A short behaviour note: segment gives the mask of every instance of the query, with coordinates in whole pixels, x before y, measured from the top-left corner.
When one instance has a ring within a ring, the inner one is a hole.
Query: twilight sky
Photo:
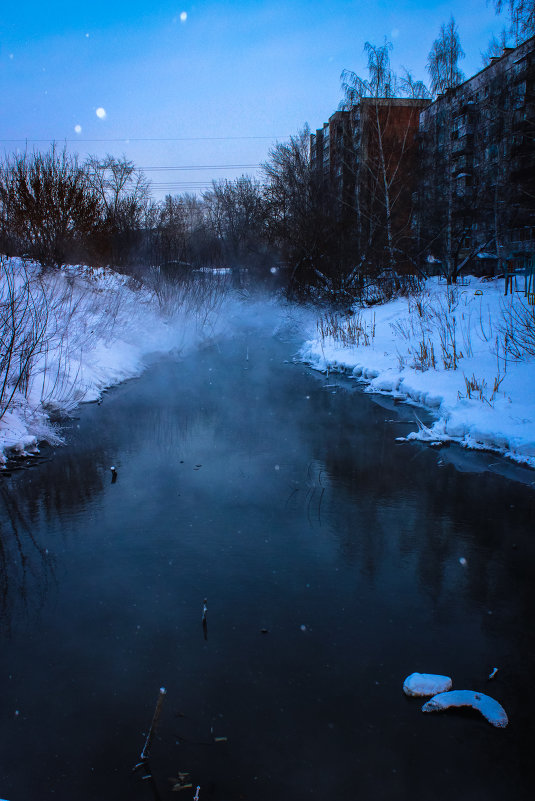
[[[481,54],[493,33],[497,34],[507,21],[482,0],[254,0],[143,1],[139,0],[24,1],[3,0],[0,18],[0,155],[25,147],[46,149],[51,140],[68,144],[69,149],[81,155],[124,154],[147,172],[156,198],[209,184],[212,179],[256,173],[253,167],[266,158],[270,145],[296,133],[307,122],[313,130],[324,123],[340,102],[340,74],[344,67],[365,74],[364,42],[382,43],[385,36],[393,42],[392,67],[405,67],[425,81],[427,54],[442,25],[453,12],[466,56],[460,66],[468,77],[482,68]],[[175,169],[194,166],[208,169]],[[236,168],[215,169],[228,164]]]

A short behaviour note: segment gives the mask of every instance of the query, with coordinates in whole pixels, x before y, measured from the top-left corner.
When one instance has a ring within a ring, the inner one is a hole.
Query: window
[[[525,101],[526,87],[526,82],[524,81],[513,88],[511,93],[513,97],[513,108],[520,108],[524,105]]]

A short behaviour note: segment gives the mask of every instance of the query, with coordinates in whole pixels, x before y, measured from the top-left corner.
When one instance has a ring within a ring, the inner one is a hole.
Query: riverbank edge
[[[456,370],[419,370],[409,366],[407,356],[404,366],[400,367],[401,356],[400,341],[392,332],[407,320],[407,303],[410,310],[411,300],[397,298],[372,308],[353,310],[354,317],[364,333],[374,331],[373,343],[347,345],[332,336],[317,336],[304,342],[295,359],[322,374],[338,373],[357,380],[366,392],[391,398],[396,403],[407,403],[426,410],[436,419],[430,427],[417,419],[418,429],[397,441],[418,441],[436,447],[454,443],[467,450],[498,454],[514,464],[535,472],[535,360],[530,359],[510,367],[512,400],[504,391],[492,404],[463,396],[460,391],[473,368],[483,373],[488,366],[489,353],[474,353],[473,359],[463,359],[461,367]],[[470,290],[462,290],[468,297],[466,304],[469,309],[472,301],[481,301],[483,286],[486,296],[493,294],[494,313],[503,306],[503,279],[486,282],[472,278]],[[436,281],[430,281],[431,293],[446,292]],[[414,340],[404,343],[407,353],[415,354],[415,344]]]
[[[436,418],[435,422],[432,427],[425,426],[420,420],[418,430],[410,433],[405,437],[395,437],[396,442],[404,442],[417,441],[435,448],[445,447],[450,444],[455,444],[466,450],[499,455],[505,458],[517,466],[533,471],[533,481],[535,485],[535,458],[529,457],[525,459],[512,452],[487,444],[479,443],[471,437],[456,437],[437,430],[437,424],[445,423],[445,419],[436,414],[436,408],[424,404],[413,398],[407,393],[373,389],[374,374],[369,379],[358,373],[354,374],[352,368],[338,365],[331,365],[328,370],[316,366],[312,363],[297,356],[295,361],[325,375],[338,374],[346,378],[355,380],[360,386],[363,392],[372,395],[382,396],[393,400],[394,404],[405,404],[416,409],[420,408]]]

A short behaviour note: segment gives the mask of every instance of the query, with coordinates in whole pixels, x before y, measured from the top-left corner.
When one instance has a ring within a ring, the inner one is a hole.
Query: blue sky
[[[266,158],[270,144],[297,132],[307,121],[312,129],[321,126],[340,101],[340,72],[345,68],[365,73],[364,42],[382,43],[385,36],[393,42],[392,63],[397,70],[404,66],[424,80],[427,55],[442,22],[455,15],[466,57],[460,65],[468,77],[482,67],[481,52],[505,23],[484,0],[451,0],[445,3],[428,0],[268,0],[173,2],[162,0],[155,4],[133,0],[86,0],[81,3],[27,0],[21,5],[4,0],[0,21],[0,150],[9,152],[25,146],[46,148],[46,140],[68,141],[68,147],[82,155],[124,154],[145,170],[154,183],[154,195],[160,198],[167,189],[173,193],[218,177],[235,177]],[[160,167],[184,167],[206,165],[208,170],[154,170]],[[234,169],[213,169],[213,165],[241,165]]]

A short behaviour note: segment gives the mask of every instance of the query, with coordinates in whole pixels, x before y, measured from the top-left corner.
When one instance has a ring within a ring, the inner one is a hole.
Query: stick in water
[[[166,693],[166,689],[162,686],[159,691],[159,694],[149,731],[147,735],[143,749],[140,756],[140,760],[144,762],[148,760],[150,749],[161,710],[162,703]]]
[[[202,624],[204,639],[207,640],[207,599],[205,598],[203,602]]]

